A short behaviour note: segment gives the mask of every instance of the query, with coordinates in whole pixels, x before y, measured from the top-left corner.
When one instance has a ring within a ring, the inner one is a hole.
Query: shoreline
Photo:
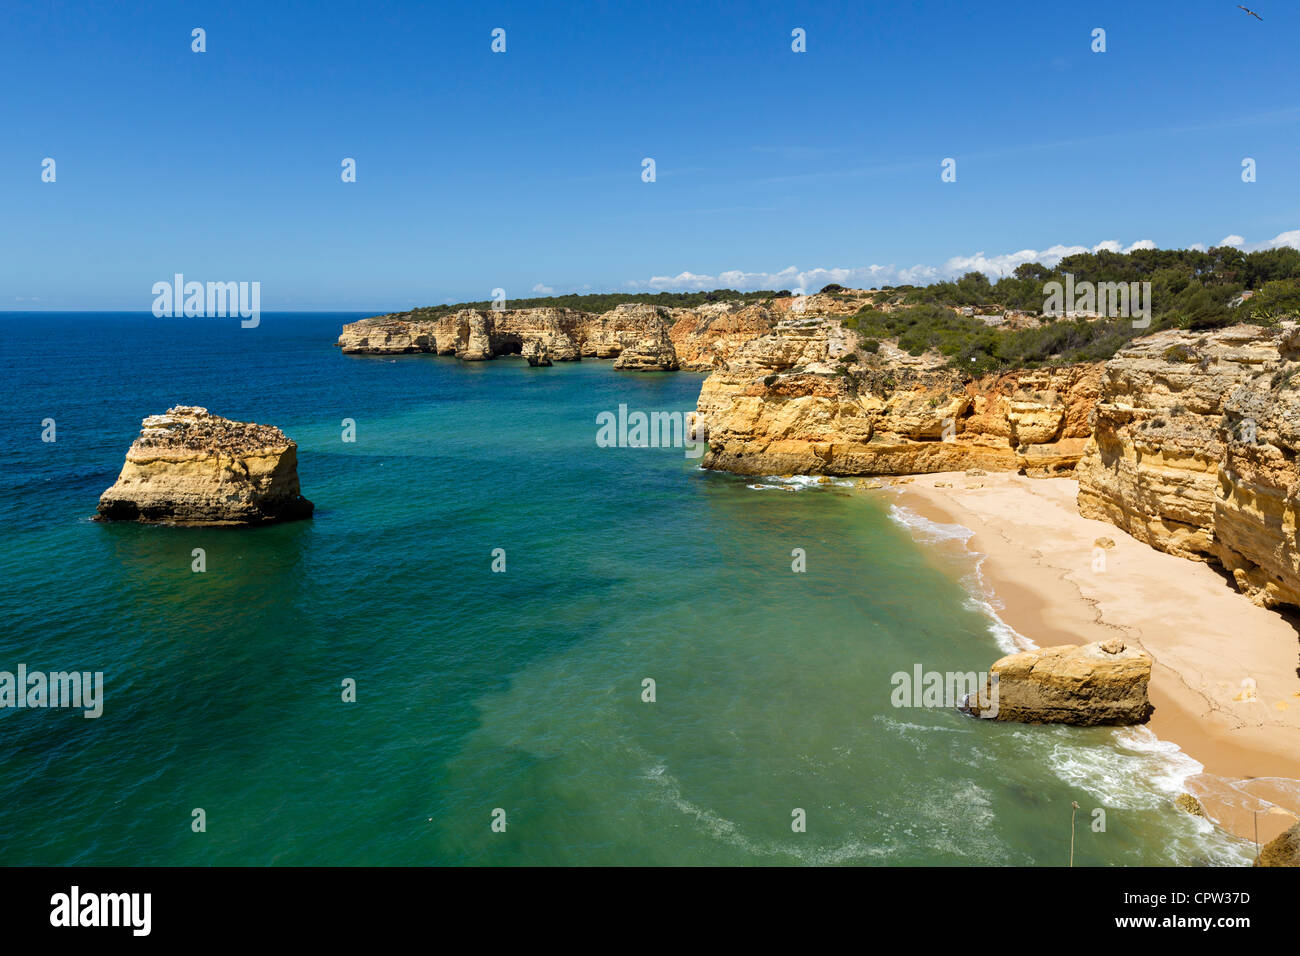
[[[1040,646],[1086,643],[1121,636],[1154,657],[1149,695],[1155,710],[1147,726],[1159,739],[1173,743],[1204,768],[1183,783],[1214,822],[1236,837],[1253,842],[1257,806],[1260,846],[1291,826],[1300,814],[1300,679],[1296,669],[1300,640],[1296,627],[1279,613],[1256,606],[1211,566],[1156,551],[1106,522],[1080,517],[1075,504],[1078,483],[1072,478],[1029,478],[1006,472],[977,475],[949,472],[878,480],[898,505],[936,523],[959,525],[971,532],[964,550],[982,558],[979,573],[1003,623]],[[1113,548],[1099,549],[1096,539],[1113,540]]]

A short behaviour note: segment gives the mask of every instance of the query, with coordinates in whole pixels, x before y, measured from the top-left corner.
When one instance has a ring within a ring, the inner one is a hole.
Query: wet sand
[[[971,476],[958,472],[882,481],[900,505],[932,521],[963,526],[974,532],[966,547],[986,556],[980,571],[1005,623],[1039,645],[1080,644],[1119,636],[1142,647],[1155,659],[1149,693],[1155,709],[1148,727],[1160,738],[1174,743],[1205,767],[1185,783],[1213,821],[1244,839],[1255,839],[1256,811],[1261,845],[1293,824],[1300,809],[1300,635],[1292,619],[1256,606],[1211,566],[1158,552],[1107,523],[1081,517],[1076,509],[1077,482],[1069,478],[1035,479],[1005,473]],[[1113,547],[1098,546],[1097,539],[1111,539]]]

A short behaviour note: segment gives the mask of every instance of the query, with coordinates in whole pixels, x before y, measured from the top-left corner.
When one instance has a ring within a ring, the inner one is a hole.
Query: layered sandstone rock
[[[465,361],[489,360],[500,355],[522,354],[525,342],[534,341],[544,346],[553,361],[574,361],[583,355],[580,345],[585,324],[597,318],[591,314],[568,309],[539,308],[516,310],[485,310],[465,309],[433,318],[425,318],[422,312],[402,313],[365,319],[344,326],[337,344],[345,354],[386,354],[419,352],[454,355]]]
[[[697,412],[710,443],[704,466],[753,475],[792,473],[838,475],[908,474],[967,469],[1016,470],[1037,476],[1070,472],[1081,454],[1088,434],[1088,417],[1098,391],[1100,366],[1080,366],[1010,373],[970,382],[953,370],[922,361],[900,366],[887,355],[865,359],[857,354],[859,337],[831,316],[783,319],[772,332],[743,344],[703,383]]]
[[[463,314],[464,328],[463,334],[459,329],[455,340],[454,353],[457,358],[463,361],[483,361],[492,359],[496,353],[494,347],[494,323],[490,313],[465,309],[465,313],[457,313],[458,318]],[[502,345],[499,339],[495,344]]]
[[[976,700],[970,700],[968,708],[973,714],[998,720],[1034,723],[1060,723],[1085,726],[1138,724],[1147,721],[1153,709],[1147,694],[1153,658],[1117,638],[1103,643],[1049,647],[1006,656],[995,662],[990,671],[988,684]]]
[[[1261,867],[1300,867],[1300,822],[1281,834],[1262,848],[1259,857],[1253,865]]]
[[[1078,470],[1080,513],[1109,521],[1147,544],[1186,557],[1207,557],[1210,552],[1210,529],[1216,496],[1218,467],[1226,452],[1219,430],[1225,396],[1253,378],[1270,353],[1269,337],[1257,328],[1192,334],[1171,330],[1137,340],[1106,363],[1091,442]]]
[[[1235,388],[1226,398],[1218,433],[1224,444],[1224,457],[1217,474],[1217,487],[1212,526],[1212,556],[1232,574],[1237,587],[1262,606],[1300,606],[1300,549],[1297,537],[1300,520],[1300,381],[1300,330],[1290,325],[1276,334],[1278,356],[1274,368],[1263,368],[1247,387]]]
[[[384,316],[352,323],[345,325],[337,343],[343,352],[363,354],[396,354],[426,352],[432,353],[438,351],[436,344],[439,322],[410,320],[396,316]]]
[[[864,306],[874,302],[879,293],[874,290],[863,290],[845,289],[840,292],[790,296],[773,299],[771,303],[773,309],[786,314],[784,317],[807,315],[850,315],[856,313]]]
[[[616,359],[631,352],[620,367],[656,370],[682,368],[708,370],[733,353],[736,348],[773,328],[778,313],[767,304],[746,306],[738,302],[724,302],[688,309],[670,309],[646,303],[625,303],[600,315],[568,309],[548,308],[489,310],[466,309],[439,316],[420,310],[370,318],[345,325],[336,344],[347,354],[389,354],[412,353],[450,354],[466,361],[483,361],[505,355],[521,354],[532,341],[554,361],[574,361],[584,357]]]
[[[549,356],[549,352],[546,346],[537,340],[529,340],[523,344],[521,354],[531,367],[548,367],[553,364]]]
[[[626,349],[638,349],[647,355],[657,350],[673,320],[671,311],[662,307],[640,303],[626,303],[585,322],[581,330],[583,355],[601,358],[618,358]]]
[[[275,427],[233,421],[210,414],[206,408],[179,406],[143,420],[141,433],[130,448],[117,482],[103,493],[98,504],[98,519],[198,525],[255,524],[311,517],[313,505],[300,494],[295,443]]]
[[[747,306],[738,302],[711,303],[692,309],[673,309],[674,322],[669,332],[682,368],[689,370],[710,371],[720,366],[748,342],[772,331],[783,314],[771,302]]]
[[[619,369],[654,371],[676,370],[680,367],[677,355],[666,325],[660,325],[647,330],[634,341],[623,348],[614,364],[614,368]]]
[[[1112,522],[1155,548],[1186,557],[1220,564],[1231,573],[1238,587],[1261,605],[1300,605],[1300,556],[1296,542],[1300,477],[1296,456],[1300,446],[1300,366],[1296,327],[1289,324],[1277,329],[1242,326],[1204,332],[1167,331],[1137,341],[1107,362],[1092,440],[1078,470],[1080,513]]]

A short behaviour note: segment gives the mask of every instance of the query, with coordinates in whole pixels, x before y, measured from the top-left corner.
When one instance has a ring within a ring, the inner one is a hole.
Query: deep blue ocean
[[[595,440],[600,412],[693,410],[703,375],[619,372],[606,360],[532,369],[516,358],[466,365],[446,356],[344,357],[332,344],[351,314],[265,314],[255,330],[226,319],[159,319],[147,314],[0,313],[0,669],[103,671],[103,716],[58,709],[0,709],[0,864],[655,864],[1066,864],[1072,799],[1080,802],[1075,865],[1248,863],[1254,851],[1170,806],[1193,762],[1145,731],[994,725],[947,710],[892,707],[894,672],[983,670],[1006,650],[1004,629],[973,594],[976,570],[951,530],[927,526],[851,485],[748,480],[704,471],[679,448],[600,448]],[[317,505],[313,520],[256,529],[191,529],[92,523],[98,496],[113,483],[143,418],[184,403],[230,418],[279,426],[298,443],[302,492]],[[805,549],[807,572],[791,571],[794,548]],[[205,549],[206,572],[191,570],[193,548]],[[342,701],[344,680],[356,681],[356,702]],[[505,550],[505,572],[492,572],[494,550]],[[355,442],[344,442],[344,418],[355,421]]]

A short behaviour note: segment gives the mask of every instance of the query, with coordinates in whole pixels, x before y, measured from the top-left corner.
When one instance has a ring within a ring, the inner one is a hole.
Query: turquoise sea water
[[[1007,646],[995,620],[970,596],[976,569],[943,528],[903,526],[889,501],[837,485],[787,486],[704,472],[679,449],[598,448],[599,412],[692,410],[703,375],[622,373],[596,360],[532,370],[516,358],[466,365],[446,357],[344,357],[331,345],[347,315],[264,315],[257,330],[226,320],[37,313],[0,315],[3,414],[0,418],[0,670],[100,670],[106,675],[103,717],[58,710],[0,710],[0,864],[1066,864],[1072,799],[1079,801],[1076,864],[1249,863],[1252,849],[1169,807],[1191,762],[1145,732],[993,725],[946,710],[892,707],[894,672],[985,669]],[[89,520],[144,418],[177,404],[200,404],[223,416],[278,425],[298,442],[302,489],[317,507],[313,521],[256,529],[190,529],[99,524]],[[807,573],[791,572],[792,548],[806,550]],[[192,549],[206,550],[207,572],[191,571]],[[342,419],[356,420],[356,443],[342,442]],[[343,679],[356,680],[357,702],[341,701]],[[206,811],[207,832],[191,831],[193,809]],[[45,418],[56,420],[57,442],[41,442]],[[506,550],[506,572],[491,572],[495,548]],[[656,702],[642,702],[643,679],[656,681]],[[805,811],[807,832],[792,832],[794,810]],[[491,829],[495,808],[505,810],[505,833]],[[1105,832],[1092,832],[1096,809],[1105,811]]]

